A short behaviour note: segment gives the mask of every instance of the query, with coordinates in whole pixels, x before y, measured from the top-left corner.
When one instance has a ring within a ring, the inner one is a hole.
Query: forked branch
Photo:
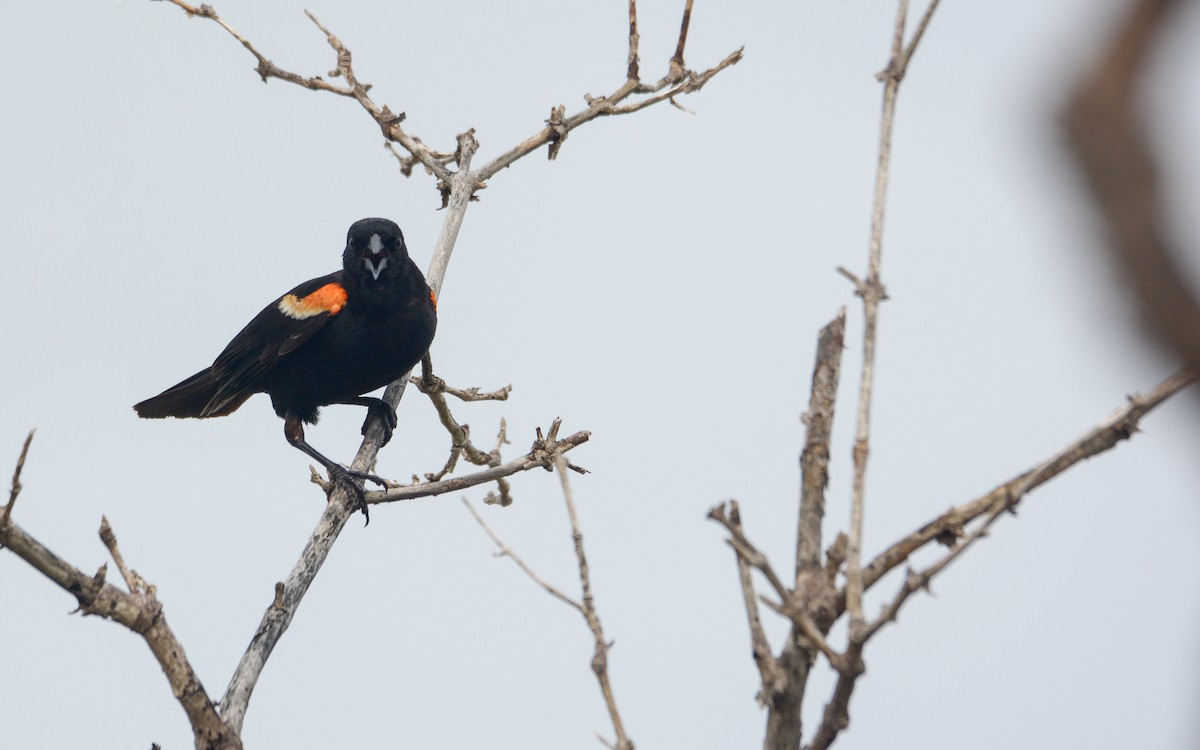
[[[626,733],[616,702],[608,671],[607,655],[611,645],[605,638],[602,623],[595,606],[583,537],[575,507],[573,492],[570,485],[568,470],[578,468],[570,466],[561,453],[554,453],[551,458],[560,478],[563,494],[572,531],[572,537],[581,584],[581,600],[575,600],[548,582],[538,574],[498,536],[468,502],[463,502],[475,520],[498,548],[497,556],[509,558],[534,582],[553,597],[573,608],[584,618],[593,636],[593,650],[592,669],[597,679],[616,737],[615,744],[600,740],[615,750],[633,750],[634,745]]]

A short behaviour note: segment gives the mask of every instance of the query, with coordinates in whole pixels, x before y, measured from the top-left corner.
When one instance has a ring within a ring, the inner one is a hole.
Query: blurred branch
[[[1200,304],[1176,258],[1179,254],[1170,235],[1156,160],[1141,122],[1140,85],[1155,45],[1177,7],[1187,5],[1173,0],[1136,0],[1092,68],[1079,81],[1061,115],[1069,145],[1107,230],[1108,246],[1121,278],[1136,296],[1144,324],[1151,334],[1192,368],[1200,368]]]

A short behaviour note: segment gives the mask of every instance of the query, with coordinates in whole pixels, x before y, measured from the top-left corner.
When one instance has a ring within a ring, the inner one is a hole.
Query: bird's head
[[[407,257],[407,250],[401,230],[393,221],[380,218],[367,218],[355,222],[348,231],[346,247],[343,256],[343,267],[347,274],[365,281],[381,282],[400,270],[403,262]]]

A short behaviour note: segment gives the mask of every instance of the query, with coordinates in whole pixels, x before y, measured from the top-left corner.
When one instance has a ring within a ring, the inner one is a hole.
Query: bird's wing
[[[213,363],[211,370],[222,384],[205,408],[202,416],[216,415],[232,401],[245,398],[248,393],[254,392],[265,374],[275,366],[280,358],[299,348],[345,307],[347,295],[341,279],[343,272],[339,271],[301,284],[266,307],[235,336]]]

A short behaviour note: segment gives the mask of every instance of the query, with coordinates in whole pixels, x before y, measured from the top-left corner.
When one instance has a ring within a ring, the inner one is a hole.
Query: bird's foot
[[[395,428],[398,424],[398,417],[394,407],[382,400],[375,400],[368,408],[367,416],[362,426],[361,435],[366,436],[373,417],[378,419],[383,431],[383,436],[381,447],[389,442]]]
[[[354,510],[361,510],[365,520],[364,526],[369,525],[369,512],[363,485],[365,481],[375,482],[382,487],[387,487],[385,480],[375,475],[367,473],[354,471],[337,464],[331,464],[327,469],[330,479],[330,484],[326,493],[331,496],[335,487],[342,486],[356,501]]]

